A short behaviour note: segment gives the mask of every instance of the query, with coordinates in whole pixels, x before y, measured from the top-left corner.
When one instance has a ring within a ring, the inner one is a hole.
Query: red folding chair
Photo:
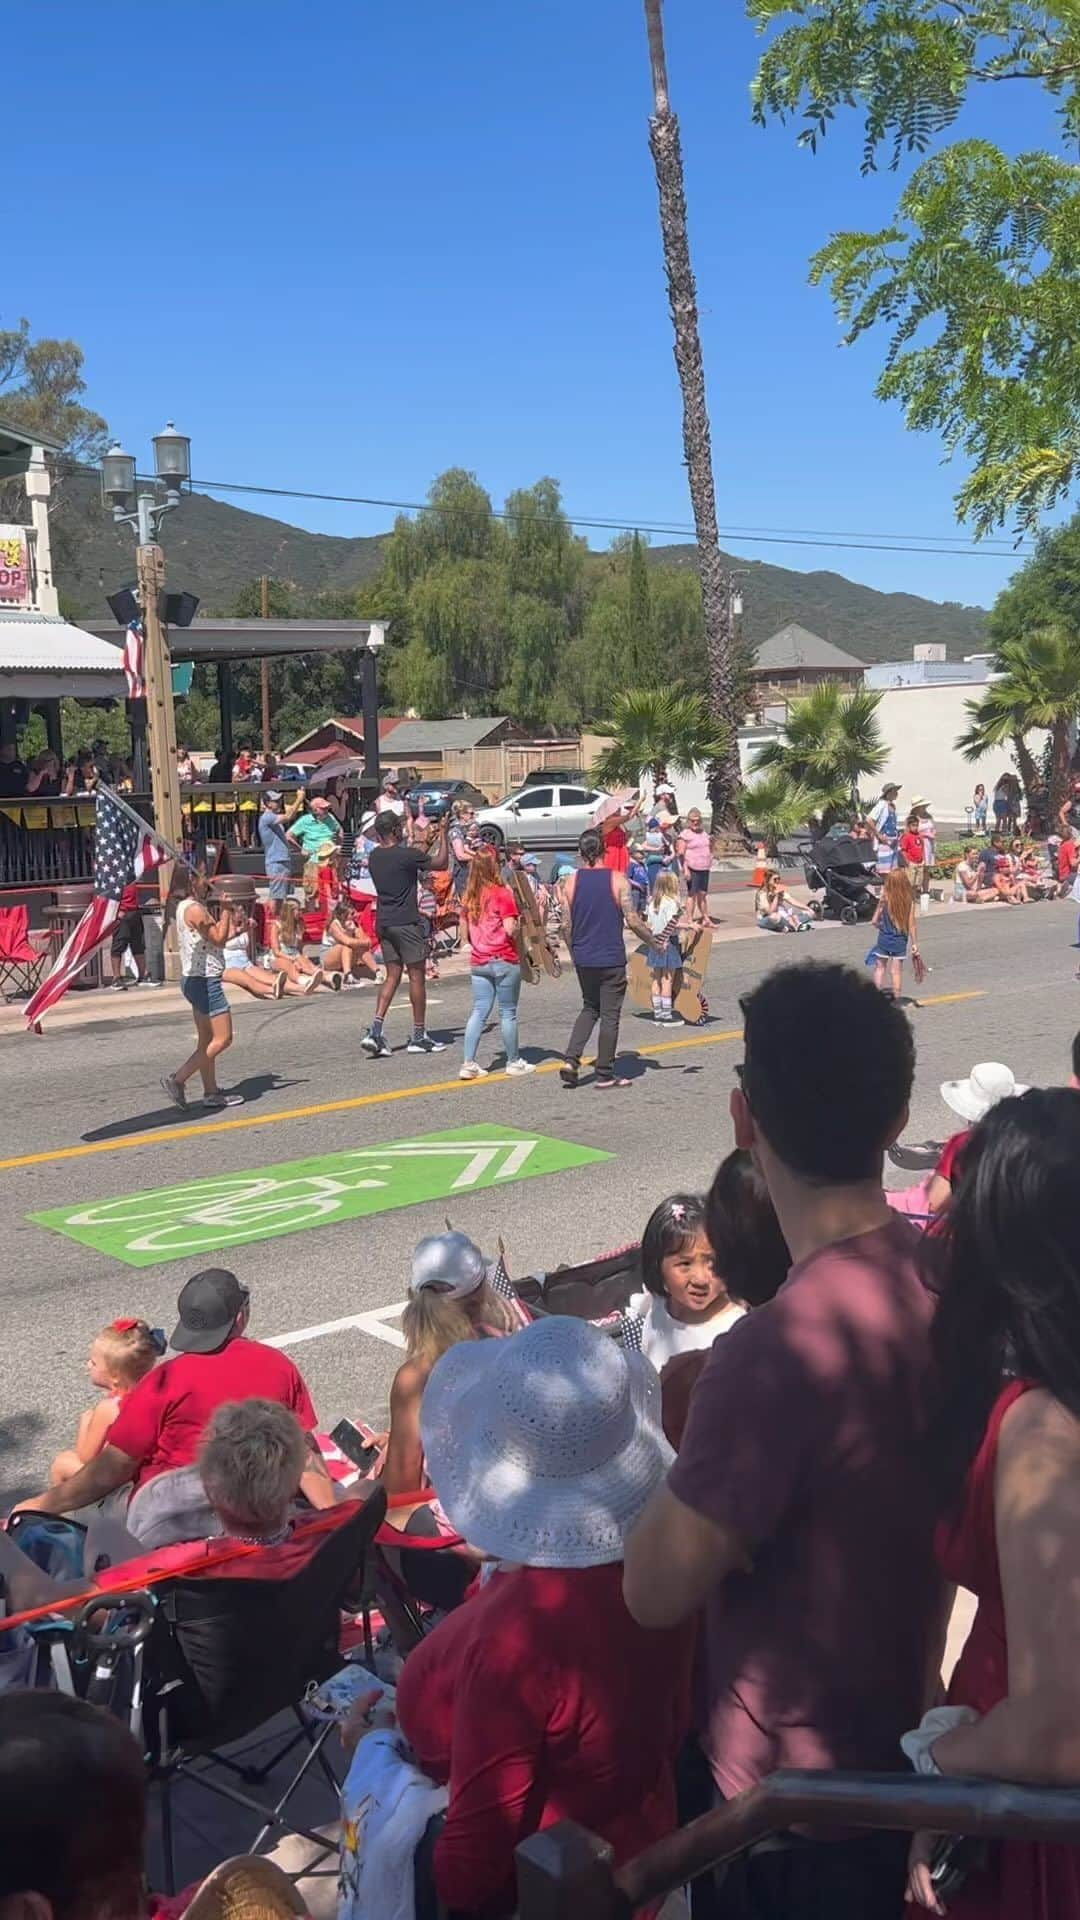
[[[31,996],[41,981],[49,955],[50,938],[46,931],[30,931],[28,909],[24,904],[0,909],[0,993],[5,1001],[18,996]]]

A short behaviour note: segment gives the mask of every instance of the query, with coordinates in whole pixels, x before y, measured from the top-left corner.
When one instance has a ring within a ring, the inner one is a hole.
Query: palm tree
[[[738,710],[738,679],[734,643],[731,581],[719,548],[710,431],[696,301],[696,290],[690,257],[679,124],[669,102],[661,0],[644,0],[652,78],[653,110],[649,125],[649,141],[656,174],[663,251],[674,337],[674,353],[683,400],[683,444],[696,531],[708,672],[709,707],[717,733],[723,732],[725,747],[708,768],[714,827],[735,824],[737,798],[741,783],[737,730],[743,716]]]
[[[791,787],[805,790],[811,796],[810,825],[823,827],[842,812],[859,808],[859,784],[866,776],[879,774],[888,760],[888,751],[881,738],[876,715],[882,694],[861,686],[845,689],[827,681],[790,707],[783,737],[763,744],[755,754],[752,772],[782,775]]]
[[[678,689],[631,689],[614,697],[610,724],[602,730],[611,737],[611,743],[593,764],[592,777],[600,787],[638,786],[645,779],[654,785],[675,773],[689,777],[698,766],[722,759],[728,742],[710,716],[704,697]]]
[[[748,827],[764,839],[769,857],[776,859],[779,854],[779,841],[798,833],[813,816],[819,797],[810,787],[792,781],[785,772],[779,770],[765,775],[743,789],[743,811]]]
[[[1022,638],[1001,643],[995,657],[997,673],[978,700],[968,702],[969,729],[956,742],[964,757],[972,762],[1006,746],[1013,748],[1029,804],[1041,786],[1039,767],[1025,737],[1030,730],[1046,730],[1050,736],[1049,817],[1053,822],[1066,796],[1070,769],[1072,729],[1080,711],[1080,631],[1059,623],[1027,632]]]

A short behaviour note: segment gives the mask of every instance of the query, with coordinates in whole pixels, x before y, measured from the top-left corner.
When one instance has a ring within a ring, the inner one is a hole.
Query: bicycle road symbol
[[[178,1259],[439,1198],[608,1159],[610,1155],[572,1143],[502,1127],[474,1127],[234,1174],[224,1174],[76,1206],[31,1214],[34,1222],[137,1266]]]

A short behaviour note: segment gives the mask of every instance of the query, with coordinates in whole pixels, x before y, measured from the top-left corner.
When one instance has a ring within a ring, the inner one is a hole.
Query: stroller
[[[873,866],[864,857],[864,846],[848,835],[837,838],[826,836],[799,848],[803,859],[806,885],[813,890],[824,889],[824,899],[810,902],[811,910],[817,918],[831,916],[850,926],[871,919],[876,907],[877,895],[874,889],[879,883]]]

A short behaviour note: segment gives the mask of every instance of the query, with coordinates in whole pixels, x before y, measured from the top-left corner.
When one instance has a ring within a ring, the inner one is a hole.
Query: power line
[[[841,536],[807,530],[758,530],[731,527],[720,529],[720,536],[750,543],[892,553],[975,557],[1022,558],[1034,550],[1030,547],[988,547],[984,545],[933,545],[929,541],[957,541],[961,536]],[[329,493],[303,489],[201,479],[191,481],[192,487],[210,493],[222,492],[370,507],[417,513],[431,511],[431,503]],[[694,528],[684,524],[621,520],[573,514],[561,509],[561,515],[571,526],[601,531],[650,533],[694,540]],[[484,516],[505,521],[522,517],[511,510],[487,507]],[[443,507],[438,511],[472,513],[472,508]]]

